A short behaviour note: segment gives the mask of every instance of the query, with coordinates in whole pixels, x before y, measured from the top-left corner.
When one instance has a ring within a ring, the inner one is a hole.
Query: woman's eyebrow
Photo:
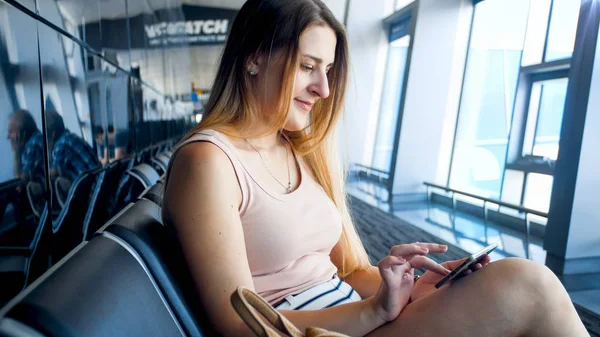
[[[312,55],[308,54],[303,54],[304,57],[307,57],[312,59],[316,62],[319,63],[323,63],[323,61],[322,59]],[[333,63],[331,63],[327,65],[328,67],[333,66]]]

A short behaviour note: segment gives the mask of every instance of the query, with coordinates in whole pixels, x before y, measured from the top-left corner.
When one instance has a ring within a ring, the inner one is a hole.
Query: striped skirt
[[[321,284],[316,285],[296,295],[289,295],[280,303],[274,306],[276,310],[315,310],[327,308],[346,303],[354,302],[362,300],[359,294],[347,283],[339,279],[336,274],[331,280]]]

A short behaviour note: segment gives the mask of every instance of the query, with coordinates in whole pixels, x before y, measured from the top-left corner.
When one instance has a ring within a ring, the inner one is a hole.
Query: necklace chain
[[[291,179],[290,174],[289,159],[289,155],[288,151],[287,146],[284,145],[286,150],[286,158],[287,168],[288,178],[288,182],[287,186],[283,183],[272,173],[259,150],[255,147],[245,138],[244,139],[258,154],[263,164],[267,170],[270,175],[283,187],[287,190],[288,193],[292,192],[291,191]]]

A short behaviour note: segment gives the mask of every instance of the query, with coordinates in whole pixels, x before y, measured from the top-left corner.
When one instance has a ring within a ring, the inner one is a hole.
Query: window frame
[[[550,160],[544,163],[536,162],[533,155],[523,155],[525,145],[525,140],[527,133],[527,126],[532,89],[535,82],[564,78],[569,78],[570,65],[571,59],[569,58],[530,66],[522,67],[520,71],[515,102],[507,151],[505,169],[520,171],[527,173],[537,173],[550,175],[554,175],[554,168],[555,160]],[[534,136],[537,129],[538,122],[536,121]]]

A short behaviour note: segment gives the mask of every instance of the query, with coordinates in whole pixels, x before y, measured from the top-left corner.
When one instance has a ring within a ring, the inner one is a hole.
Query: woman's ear
[[[265,57],[264,53],[261,53],[257,52],[248,57],[246,64],[246,70],[249,74],[253,76],[257,74],[261,71],[262,67],[265,63]]]

